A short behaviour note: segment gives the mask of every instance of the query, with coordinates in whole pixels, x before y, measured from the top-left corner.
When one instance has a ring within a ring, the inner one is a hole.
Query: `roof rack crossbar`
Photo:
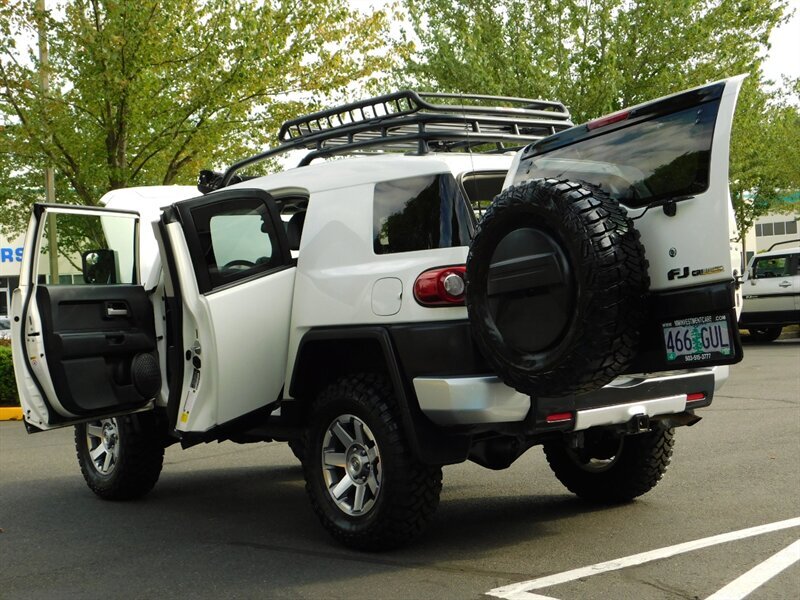
[[[405,90],[324,110],[286,121],[279,130],[279,146],[239,161],[230,166],[219,180],[218,188],[228,186],[236,172],[246,167],[292,150],[305,149],[311,152],[298,166],[305,166],[314,158],[380,147],[395,151],[399,148],[415,148],[419,154],[428,153],[432,144],[437,143],[437,149],[467,148],[493,143],[502,145],[508,142],[515,146],[521,146],[572,126],[569,113],[562,103],[525,98],[421,92]],[[441,103],[436,100],[454,100],[460,103]]]
[[[390,147],[395,150],[422,148],[416,154],[424,155],[428,153],[427,149],[431,142],[448,142],[456,146],[467,148],[487,144],[500,144],[504,141],[514,143],[512,147],[503,147],[502,151],[507,151],[513,148],[519,148],[525,145],[542,139],[547,136],[520,135],[472,134],[468,137],[455,133],[448,136],[437,133],[426,134],[412,133],[393,136],[390,140],[379,138],[373,138],[360,140],[347,145],[347,149],[351,151],[377,147],[386,148]],[[329,157],[340,153],[340,147],[323,145],[305,155],[298,166],[305,166],[317,158]],[[493,153],[500,149],[496,148]]]

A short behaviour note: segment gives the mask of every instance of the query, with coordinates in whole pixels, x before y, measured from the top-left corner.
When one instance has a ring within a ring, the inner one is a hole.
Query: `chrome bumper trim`
[[[577,411],[573,431],[580,431],[592,427],[626,423],[636,416],[641,415],[647,415],[652,418],[659,415],[679,413],[684,411],[686,406],[686,395],[676,395],[630,403]]]

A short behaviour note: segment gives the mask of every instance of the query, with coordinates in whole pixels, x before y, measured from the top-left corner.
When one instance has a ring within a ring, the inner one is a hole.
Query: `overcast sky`
[[[791,77],[800,77],[800,0],[789,0],[790,10],[794,9],[794,14],[789,22],[773,32],[770,39],[771,48],[764,64],[764,71],[767,78],[772,80],[779,81],[781,75],[787,75]]]

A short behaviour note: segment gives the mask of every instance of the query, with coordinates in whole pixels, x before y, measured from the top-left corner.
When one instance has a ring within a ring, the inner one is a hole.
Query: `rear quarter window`
[[[434,175],[406,178],[378,183],[375,188],[373,214],[373,230],[374,252],[379,255],[469,245],[473,229],[471,209],[452,173]]]

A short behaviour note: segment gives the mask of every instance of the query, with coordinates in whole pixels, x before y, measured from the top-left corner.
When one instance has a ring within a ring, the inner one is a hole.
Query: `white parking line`
[[[800,539],[739,577],[717,592],[707,598],[707,600],[740,600],[781,572],[796,562],[800,561]]]
[[[549,587],[587,577],[638,565],[715,545],[781,530],[800,526],[800,517],[713,536],[641,553],[527,581],[516,583],[491,590],[486,594],[507,600],[555,600],[549,597],[535,594],[530,591]]]

